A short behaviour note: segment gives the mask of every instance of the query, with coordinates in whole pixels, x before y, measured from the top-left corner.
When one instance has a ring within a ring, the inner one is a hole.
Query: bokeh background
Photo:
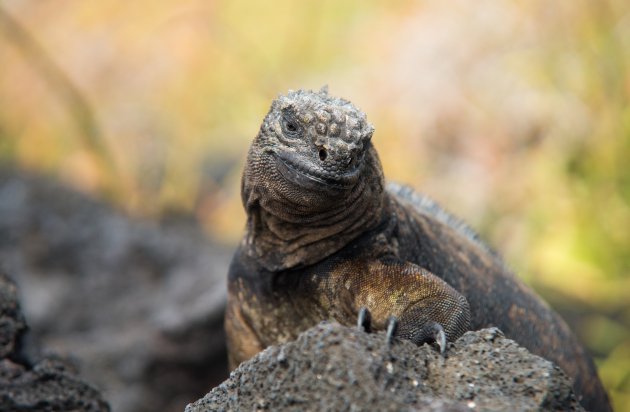
[[[0,5],[0,162],[52,176],[137,216],[157,218],[166,214],[194,214],[210,236],[228,245],[237,244],[245,222],[239,199],[239,180],[246,152],[273,97],[289,89],[330,87],[330,93],[348,98],[365,111],[376,129],[374,140],[389,179],[412,184],[473,225],[500,251],[518,274],[563,314],[593,355],[617,411],[630,410],[630,60],[630,3],[625,0],[517,1],[290,1],[267,2],[190,0],[82,1],[5,0]]]

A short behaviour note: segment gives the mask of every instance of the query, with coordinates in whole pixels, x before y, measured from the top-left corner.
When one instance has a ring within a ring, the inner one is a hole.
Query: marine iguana
[[[246,233],[232,261],[228,277],[228,301],[226,325],[230,363],[232,368],[270,345],[294,340],[299,333],[324,320],[334,320],[346,325],[360,324],[375,330],[389,329],[389,334],[421,344],[445,337],[452,342],[467,330],[497,326],[509,337],[534,353],[556,362],[571,378],[584,406],[591,410],[610,410],[609,403],[592,361],[563,320],[508,270],[499,255],[486,246],[470,228],[446,212],[430,199],[404,186],[392,184],[386,187],[379,159],[371,140],[374,129],[366,120],[366,115],[347,100],[330,96],[325,89],[317,92],[303,90],[293,91],[274,100],[249,151],[242,179],[242,201],[247,214]]]

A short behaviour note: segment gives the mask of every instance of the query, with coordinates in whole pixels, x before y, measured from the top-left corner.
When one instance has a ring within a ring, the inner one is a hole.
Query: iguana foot
[[[442,355],[445,353],[447,341],[445,331],[441,324],[434,322],[428,322],[420,329],[409,335],[405,335],[404,337],[419,346],[425,343],[436,343]],[[366,333],[371,333],[372,329],[372,324],[371,314],[365,306],[360,308],[357,318],[357,329]],[[392,344],[394,339],[397,335],[399,326],[399,321],[396,316],[392,316],[387,320],[386,341],[388,346]]]

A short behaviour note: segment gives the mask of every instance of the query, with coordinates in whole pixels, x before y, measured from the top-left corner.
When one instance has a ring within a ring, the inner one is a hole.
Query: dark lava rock
[[[52,356],[33,358],[26,353],[24,341],[27,327],[19,307],[16,285],[6,276],[0,273],[0,411],[109,411],[109,407],[98,391],[79,378],[71,363]]]
[[[113,410],[121,412],[162,411],[181,411],[187,403],[198,398],[227,377],[227,369],[223,317],[226,295],[225,277],[232,251],[208,239],[191,218],[170,219],[161,223],[131,217],[107,205],[49,179],[11,170],[0,170],[0,266],[16,280],[22,292],[22,306],[37,341],[55,353],[72,356],[78,360],[84,377],[102,389]],[[19,328],[20,323],[0,324],[0,329]],[[0,351],[10,350],[9,343],[1,341]]]
[[[435,348],[426,345],[419,347],[407,341],[396,341],[388,347],[383,334],[367,334],[332,323],[323,323],[300,335],[297,341],[270,347],[238,367],[227,380],[196,402],[187,406],[186,412],[247,410],[300,411],[306,410],[391,411],[469,411],[473,410],[496,411],[517,410],[540,411],[556,410],[561,411],[582,410],[573,394],[569,378],[554,364],[530,353],[511,340],[505,338],[498,329],[487,329],[467,333],[448,348],[446,357],[442,357]]]

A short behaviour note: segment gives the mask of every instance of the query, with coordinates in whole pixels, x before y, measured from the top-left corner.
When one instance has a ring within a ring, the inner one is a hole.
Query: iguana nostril
[[[321,161],[325,161],[327,157],[327,153],[326,149],[323,148],[319,150],[319,157]]]

